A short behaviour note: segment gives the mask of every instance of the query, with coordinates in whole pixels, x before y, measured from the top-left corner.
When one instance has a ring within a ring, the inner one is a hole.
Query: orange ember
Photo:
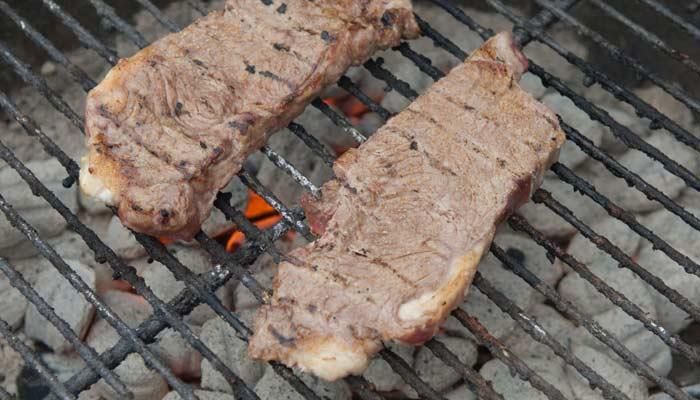
[[[322,100],[327,104],[340,110],[348,117],[353,124],[357,124],[364,115],[371,111],[356,97],[347,95],[349,96],[341,97],[327,98]]]
[[[248,192],[248,203],[244,214],[247,219],[251,221],[254,225],[263,230],[271,227],[276,223],[282,219],[281,215],[261,197],[250,189]],[[245,234],[240,231],[234,230],[231,234],[226,243],[226,250],[233,253],[245,240]]]

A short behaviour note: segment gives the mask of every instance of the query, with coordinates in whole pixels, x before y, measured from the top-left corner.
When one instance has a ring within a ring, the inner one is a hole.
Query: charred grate
[[[13,267],[0,260],[0,268],[11,283],[73,344],[88,366],[65,382],[60,382],[34,353],[15,336],[7,324],[0,320],[0,334],[46,382],[56,397],[70,400],[102,377],[118,393],[126,398],[133,396],[112,370],[131,353],[138,352],[150,368],[157,370],[184,399],[196,399],[193,389],[179,379],[147,346],[166,327],[174,328],[226,378],[237,398],[257,398],[256,394],[199,339],[181,318],[197,305],[205,302],[246,341],[251,330],[213,294],[216,289],[231,279],[239,280],[263,304],[269,296],[268,289],[261,286],[246,269],[264,252],[280,256],[273,243],[291,229],[313,240],[300,209],[288,208],[249,171],[242,171],[238,178],[279,211],[283,219],[269,230],[260,231],[232,206],[226,193],[218,194],[215,205],[251,239],[233,255],[201,231],[195,238],[218,264],[208,273],[195,275],[153,237],[135,235],[151,257],[166,266],[187,287],[169,303],[159,299],[136,273],[89,228],[80,221],[0,140],[0,158],[19,173],[35,194],[45,199],[84,240],[99,262],[110,264],[115,276],[127,281],[152,305],[155,314],[132,330],[96,296],[34,228],[0,195],[0,209],[8,219],[68,281],[94,305],[98,313],[113,326],[122,337],[116,345],[99,355],[79,339]],[[548,25],[560,20],[607,51],[613,59],[664,90],[695,113],[700,111],[700,103],[684,90],[665,79],[580,22],[567,11],[578,0],[534,0],[543,11],[527,20],[500,0],[485,0],[491,8],[511,20],[519,43],[523,46],[539,40],[581,71],[589,85],[596,83],[650,121],[654,128],[664,128],[680,142],[699,152],[700,139],[588,62],[565,49],[546,33]],[[691,399],[677,385],[659,374],[595,321],[559,295],[495,242],[490,251],[511,271],[520,277],[570,318],[615,352],[630,368],[676,399]],[[678,353],[696,365],[700,360],[698,351],[645,314],[640,307],[605,282],[521,216],[513,216],[508,223],[544,248],[551,257],[560,259],[608,299],[638,321]],[[668,172],[682,179],[689,188],[700,191],[700,179],[670,156],[651,145],[533,61],[529,70],[545,84],[572,100],[589,117],[610,128],[619,141],[659,162]],[[604,237],[600,235],[544,189],[536,190],[533,201],[546,206],[607,254],[642,279],[696,321],[700,321],[700,308],[643,267]],[[629,398],[570,351],[478,272],[473,284],[533,338],[547,346],[610,399]],[[683,268],[687,273],[700,276],[698,264],[666,242],[565,165],[557,163],[551,170],[563,181],[584,194]],[[568,139],[616,176],[696,229],[700,230],[698,218],[562,121]],[[521,378],[551,399],[565,399],[563,394],[491,334],[476,318],[459,308],[453,314],[491,353]],[[13,54],[9,47],[0,43],[0,59],[82,132],[83,120],[46,82]],[[54,61],[63,67],[83,90],[90,90],[96,83],[7,4],[0,0],[0,10]],[[64,166],[68,175],[63,185],[70,186],[77,180],[79,166],[1,91],[0,106]],[[425,346],[445,364],[459,373],[479,398],[496,399],[502,398],[480,374],[462,363],[440,340],[432,339]],[[579,0],[590,3],[631,30],[641,40],[682,63],[694,73],[700,73],[699,65],[612,7],[599,0]],[[113,65],[118,54],[91,34],[53,0],[41,1],[86,46]],[[396,354],[387,349],[379,354],[422,398],[437,399],[442,397]],[[104,0],[89,0],[100,16],[141,49],[149,42]],[[410,101],[419,93],[383,66],[381,60],[372,59],[363,66],[376,78]],[[290,163],[268,146],[261,152],[309,192],[317,196],[319,189]],[[312,105],[359,143],[367,138],[341,114],[318,99]],[[337,84],[385,120],[393,114],[373,100],[348,77],[343,77]],[[494,34],[447,0],[430,0],[485,39]],[[700,38],[699,30],[656,0],[637,0],[694,37]],[[395,49],[435,81],[445,74],[405,42]],[[419,16],[419,22],[425,36],[459,60],[468,55]],[[332,164],[334,156],[299,123],[288,126],[324,163]],[[273,362],[272,368],[306,399],[320,399],[291,369]],[[382,398],[363,377],[351,377],[346,380],[357,395],[368,400]],[[181,28],[148,0],[135,0],[169,30],[176,31]],[[199,1],[191,0],[186,3],[202,14],[206,7]],[[0,387],[0,399],[13,398]]]

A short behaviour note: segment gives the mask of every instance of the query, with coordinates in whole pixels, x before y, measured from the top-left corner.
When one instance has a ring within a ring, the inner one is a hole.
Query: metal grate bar
[[[295,180],[300,185],[308,191],[316,198],[320,198],[320,189],[315,185],[295,167],[267,145],[265,145],[260,151],[276,166],[285,172]]]
[[[566,400],[565,396],[555,387],[545,380],[518,357],[511,352],[507,347],[496,338],[479,322],[477,318],[470,315],[461,308],[457,308],[450,314],[454,317],[475,336],[478,341],[488,349],[490,353],[496,357],[508,367],[513,376],[517,375],[521,379],[528,382],[535,388],[539,390],[550,399],[557,400]]]
[[[76,66],[44,36],[33,28],[27,21],[18,14],[3,0],[0,3],[0,10],[8,16],[22,31],[32,42],[37,44],[45,50],[53,60],[61,65],[80,83],[84,90],[89,90],[97,84],[82,70]]]
[[[370,111],[374,112],[378,115],[386,121],[391,115],[387,110],[382,107],[377,107],[375,102],[371,101],[372,99],[368,95],[361,91],[359,87],[347,76],[343,76],[337,83],[339,87],[340,87],[357,98],[361,101],[368,107]]]
[[[502,262],[504,267],[520,277],[532,287],[538,291],[554,304],[556,308],[576,323],[582,326],[600,341],[612,349],[622,358],[626,359],[623,353],[626,349],[616,338],[588,316],[583,314],[575,305],[561,297],[555,289],[543,282],[533,273],[520,263],[516,261],[494,243],[491,248],[492,253]],[[516,216],[509,220],[509,224],[522,224],[540,239],[545,237],[520,216]],[[615,290],[608,287],[599,279],[592,281],[583,277],[608,298],[608,293]],[[581,276],[587,275],[594,276],[586,266],[580,263],[575,270]],[[668,338],[663,341],[682,341],[677,335],[670,335],[663,330],[662,334]],[[627,299],[621,299],[623,303],[635,305]],[[659,327],[652,320],[646,320],[652,326]],[[626,362],[631,365],[637,361],[632,360]],[[647,317],[642,313],[643,318]]]
[[[700,66],[686,55],[673,48],[662,39],[635,22],[628,18],[613,7],[599,0],[587,0],[592,4],[606,14],[620,22],[626,26],[637,36],[655,48],[666,54],[673,59],[681,63],[700,76]]]
[[[146,9],[149,13],[153,15],[160,24],[164,26],[172,32],[177,32],[183,29],[182,27],[168,17],[156,6],[149,0],[135,0]]]
[[[127,280],[131,285],[153,308],[158,317],[162,318],[185,338],[191,346],[200,352],[227,380],[231,385],[236,395],[242,398],[257,398],[254,392],[244,384],[242,380],[223,364],[216,354],[203,344],[183,321],[177,317],[174,311],[159,299],[136,273],[133,267],[127,266],[109,247],[104,244],[94,232],[86,226],[49,190],[18,160],[14,156],[9,149],[0,143],[0,157],[19,173],[22,178],[26,181],[35,193],[39,193],[68,223],[75,232],[79,234],[94,253],[98,262],[105,261],[109,263],[114,272],[115,278],[121,278]],[[36,239],[31,241],[36,244]]]
[[[461,374],[464,378],[471,391],[475,393],[479,399],[490,400],[503,400],[503,397],[494,390],[490,383],[475,370],[466,366],[441,342],[435,339],[432,339],[424,344],[432,353],[450,367]]]
[[[0,107],[10,116],[21,125],[28,135],[35,137],[40,141],[46,152],[56,158],[67,171],[69,176],[62,184],[66,187],[70,187],[74,181],[77,181],[79,174],[79,168],[78,164],[64,153],[37,125],[34,121],[24,114],[19,111],[14,103],[4,92],[0,91]]]
[[[655,0],[636,0],[645,4],[654,10],[654,11],[670,20],[680,27],[694,38],[697,40],[700,40],[700,29],[689,23],[679,16],[674,13],[665,6],[661,4]]]
[[[238,175],[242,182],[248,186],[265,199],[267,203],[277,210],[282,216],[286,220],[305,238],[310,241],[314,239],[313,235],[307,225],[298,218],[294,217],[290,209],[285,206],[282,202],[253,175],[251,174],[244,168]]]
[[[587,225],[576,217],[573,213],[560,203],[547,191],[543,189],[538,189],[533,196],[532,199],[535,203],[544,204],[551,210],[568,222],[600,249],[612,256],[615,260],[619,262],[619,266],[630,270],[655,289],[675,305],[690,315],[696,321],[700,320],[700,307],[692,303],[674,289],[665,284],[661,279],[647,271],[614,245],[606,238],[598,234]],[[689,345],[687,348],[692,361],[700,362],[700,357]],[[659,328],[653,329],[654,323],[647,328],[653,331],[659,331]],[[634,311],[643,315],[641,308]]]
[[[0,269],[6,276],[10,284],[26,297],[33,305],[39,313],[43,316],[62,334],[65,339],[69,341],[79,355],[85,360],[86,364],[95,369],[118,394],[132,399],[133,395],[112,371],[99,361],[98,356],[95,350],[83,343],[66,321],[57,315],[53,309],[31,286],[24,278],[23,276],[7,263],[4,259],[0,258]],[[8,220],[14,221],[19,225],[30,231],[31,235],[39,235],[36,231],[28,225],[6,201],[2,195],[0,195],[0,208],[7,216]],[[84,283],[78,276],[77,279]]]
[[[529,70],[540,78],[545,85],[552,87],[573,101],[575,105],[588,114],[591,118],[600,122],[611,129],[611,132],[627,146],[641,151],[653,159],[661,163],[666,170],[684,180],[688,186],[700,191],[700,179],[695,174],[673,160],[655,147],[649,144],[625,126],[619,123],[604,110],[594,105],[571,89],[560,80],[547,72],[529,58]],[[415,62],[417,67],[422,71],[433,78],[436,74],[441,77],[445,74],[414,56],[408,58]],[[387,83],[408,99],[413,100],[414,91],[408,89],[402,84],[397,84],[398,79],[394,77],[386,81]],[[384,69],[380,75],[385,76],[390,72]],[[384,79],[370,70],[378,79]]]
[[[618,84],[594,66],[566,49],[545,33],[539,33],[532,38],[545,44],[573,65],[580,69],[592,83],[598,83],[607,91],[620,100],[625,102],[633,107],[638,115],[650,119],[650,129],[662,127],[672,134],[676,139],[700,152],[700,138],[691,133],[651,105],[640,98],[632,92]],[[500,0],[484,0],[497,11],[505,16],[522,29],[530,30],[528,23],[516,14]],[[455,52],[453,54],[459,57]]]
[[[95,51],[108,62],[113,65],[117,63],[118,57],[115,51],[107,47],[98,40],[77,21],[71,16],[63,11],[61,7],[52,0],[42,0],[49,10],[62,21],[63,24],[75,33],[79,41],[85,46]]]
[[[601,35],[582,24],[576,19],[567,13],[558,8],[547,0],[535,0],[537,4],[552,12],[566,23],[572,27],[581,35],[587,37],[607,51],[611,57],[623,65],[633,69],[642,76],[648,79],[685,105],[689,108],[696,112],[700,112],[700,103],[677,86],[662,78],[649,70],[637,60],[625,54],[623,50],[609,42]]]
[[[332,167],[334,159],[334,155],[329,151],[327,147],[323,144],[315,137],[309,134],[307,130],[301,125],[292,121],[287,128],[308,146],[314,153],[318,155],[325,164]]]
[[[537,14],[526,22],[533,29],[524,29],[518,26],[513,27],[514,40],[523,48],[533,40],[537,36],[545,32],[547,28],[557,20],[556,16],[547,10],[542,10]],[[564,10],[568,10],[581,0],[556,0],[559,7]]]
[[[70,400],[77,399],[66,388],[53,374],[40,358],[35,355],[33,351],[12,332],[9,326],[4,320],[0,319],[0,335],[5,337],[11,347],[19,354],[20,354],[27,364],[31,366],[44,380],[55,394],[62,400]]]
[[[388,70],[383,67],[384,59],[380,57],[376,60],[370,59],[363,65],[374,77],[387,83],[391,89],[395,90],[410,101],[414,101],[419,95],[415,90],[410,87],[405,81],[399,79]]]
[[[613,336],[594,321],[583,316],[578,323],[582,324],[590,333],[604,343],[637,371],[656,384],[664,391],[676,399],[690,400],[687,395],[668,379],[660,376],[649,366],[616,340]],[[614,290],[608,290],[605,283],[592,273],[588,268],[551,241],[529,224],[524,218],[516,214],[507,220],[513,229],[526,233],[537,243],[550,253],[563,261],[583,277],[590,282],[585,276],[591,277],[593,281],[597,281],[596,288],[610,300],[619,299]],[[626,307],[638,307],[633,303],[628,301]],[[571,308],[566,311],[571,311],[576,309]]]
[[[634,215],[619,206],[598,192],[595,187],[581,178],[567,167],[561,163],[557,163],[550,168],[558,175],[561,180],[570,184],[578,191],[584,193],[607,211],[609,215],[621,221],[652,244],[654,248],[660,250],[679,265],[682,266],[687,273],[700,276],[700,266],[686,255],[681,253],[665,241],[643,225],[638,222]]]
[[[0,400],[16,400],[16,398],[8,393],[1,385],[0,387]]]
[[[608,382],[592,369],[575,356],[556,340],[540,325],[535,320],[529,316],[519,307],[491,285],[492,284],[478,272],[474,280],[474,286],[480,291],[489,297],[502,311],[506,313],[522,327],[533,339],[546,345],[552,349],[555,353],[573,367],[584,377],[588,380],[592,388],[600,388],[605,398],[610,399],[630,399],[618,389]],[[493,253],[500,259],[504,258],[509,259],[510,257],[501,248],[494,244],[491,248]]]
[[[231,261],[216,267],[210,272],[200,275],[213,287],[218,288],[230,279],[240,279],[245,285],[248,281],[240,276],[245,271],[237,266],[252,264],[258,256],[265,251],[264,245],[250,243],[245,245],[231,257]],[[108,367],[115,368],[126,356],[132,352],[131,347],[126,338],[121,338],[113,347],[102,353],[100,357]],[[168,303],[175,311],[182,315],[190,313],[199,303],[196,297],[189,288],[185,288]],[[136,331],[143,340],[152,341],[158,333],[167,327],[166,323],[156,315],[152,316],[140,324]],[[84,368],[70,379],[66,384],[74,393],[83,390],[96,382],[98,377],[92,369]],[[287,222],[281,221],[275,225],[269,230],[275,240],[283,236],[288,231]]]
[[[90,2],[96,10],[97,14],[106,19],[115,28],[122,33],[133,43],[139,48],[143,48],[148,45],[148,41],[135,29],[128,23],[118,16],[113,8],[102,0],[90,0]]]
[[[653,186],[650,185],[635,173],[626,168],[605,152],[596,146],[585,136],[564,122],[560,121],[568,139],[575,143],[579,148],[591,157],[604,164],[607,169],[614,175],[625,180],[628,185],[633,186],[649,198],[658,202],[671,212],[675,214],[695,229],[700,230],[700,220]],[[492,30],[482,27],[459,9],[448,4],[442,4],[442,0],[430,0],[450,10],[450,14],[454,16],[485,38],[489,38]],[[536,73],[544,83],[556,78],[537,65]],[[392,87],[408,98],[409,93],[402,93],[401,85]],[[386,69],[383,73],[389,73]]]
[[[206,5],[200,0],[185,0],[187,4],[201,15],[205,15],[207,11]]]
[[[394,371],[400,375],[422,398],[444,400],[444,397],[423,381],[420,378],[411,366],[406,363],[402,358],[389,349],[385,348],[379,354],[391,367]]]
[[[646,317],[643,311],[639,310],[636,306],[618,293],[617,304],[621,306],[628,313],[635,318],[641,321],[651,330],[658,335],[668,344],[677,349],[692,361],[698,360],[696,352],[678,338],[668,334],[665,330]],[[614,344],[618,347],[623,346],[613,338]],[[602,293],[608,297],[609,297],[611,292],[606,291]],[[613,291],[613,290],[603,283],[602,285]],[[589,273],[589,277],[598,278]]]
[[[82,120],[61,97],[51,89],[43,78],[33,73],[30,67],[18,60],[6,45],[0,41],[0,58],[8,65],[12,67],[14,72],[27,83],[28,83],[43,95],[51,104],[55,108],[65,116],[75,126],[82,132],[84,132],[84,126]]]
[[[149,367],[153,368],[160,372],[168,382],[182,394],[184,398],[193,399],[193,392],[176,377],[159,360],[136,336],[133,331],[102,303],[96,296],[51,247],[46,244],[30,226],[23,221],[19,215],[10,208],[3,207],[2,210],[6,216],[27,238],[62,274],[88,301],[92,303],[103,318],[109,322],[121,336],[128,338],[137,349]],[[52,194],[33,174],[22,162],[18,160],[6,146],[0,140],[0,157],[18,173],[28,184],[34,193],[41,195],[55,210],[61,214],[77,233],[87,230],[86,226],[73,222],[78,219]]]
[[[348,134],[358,143],[364,142],[368,138],[353,126],[348,121],[344,116],[337,112],[331,107],[318,98],[312,101],[311,105],[320,111],[330,119],[334,123],[341,128],[344,132]]]

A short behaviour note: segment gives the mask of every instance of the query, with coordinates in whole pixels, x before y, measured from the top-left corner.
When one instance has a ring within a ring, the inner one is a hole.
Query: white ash
[[[71,352],[71,353],[62,354],[52,353],[45,353],[41,354],[41,358],[60,382],[65,382],[87,365],[78,353]]]
[[[689,299],[691,303],[697,304],[700,300],[700,278],[696,275],[686,273],[683,268],[660,251],[652,248],[650,243],[645,241],[638,256],[638,263],[659,278],[667,285]],[[642,219],[642,223],[680,252],[690,258],[695,262],[700,262],[700,250],[697,245],[700,234],[692,228],[664,210],[660,210]],[[678,332],[690,324],[692,320],[685,312],[679,309],[654,289],[649,286],[649,291],[655,300],[656,307],[661,325],[671,332]],[[695,215],[700,215],[700,208],[688,208],[689,212]]]
[[[377,391],[384,392],[392,392],[396,391],[401,392],[408,397],[416,397],[417,393],[389,366],[389,364],[380,357],[375,357],[370,363],[368,369],[363,373],[363,377],[376,388]],[[399,343],[391,343],[387,347],[404,360],[408,365],[414,365],[414,356],[416,349],[414,346],[403,345]]]
[[[235,400],[234,396],[230,394],[226,393],[212,391],[198,390],[193,391],[199,400]],[[175,391],[172,391],[166,395],[162,400],[182,400],[181,396]]]
[[[3,196],[15,209],[20,215],[36,229],[43,238],[53,237],[63,232],[66,226],[65,220],[42,198],[33,195],[29,187],[14,170],[8,166],[4,166],[0,171],[0,185],[3,189]],[[67,175],[58,162],[54,160],[27,162],[27,167],[74,213],[77,209],[76,187],[68,188],[63,188],[62,181]],[[37,254],[38,250],[30,243],[20,231],[11,226],[8,220],[3,216],[0,220],[0,257],[11,259],[25,258]]]
[[[201,362],[202,356],[200,352],[193,348],[180,333],[169,327],[156,336],[155,344],[151,346],[152,348],[172,371],[177,376],[187,380],[192,380],[201,377]],[[201,328],[197,326],[189,326],[193,332],[197,337],[201,332]]]
[[[277,374],[271,367],[267,367],[264,374],[254,387],[255,392],[259,396],[261,400],[302,400],[303,396],[293,389],[291,385]],[[322,398],[338,400],[350,400],[352,396],[350,389],[344,381],[340,380],[333,382],[327,382],[313,376],[306,374],[300,374],[300,377],[307,386]]]
[[[116,215],[111,218],[106,234],[103,237],[105,244],[112,248],[119,257],[128,260],[133,260],[146,255],[146,250],[136,239],[132,233],[124,226]]]
[[[548,398],[538,390],[534,388],[526,381],[514,376],[506,365],[498,359],[492,359],[484,364],[484,366],[480,369],[480,373],[485,379],[490,381],[495,391],[503,395],[504,399],[511,400],[519,399],[538,400],[545,400]],[[562,367],[548,361],[542,362],[536,359],[524,360],[525,363],[532,369],[564,394],[564,398],[575,398],[570,387],[568,382],[565,378]]]
[[[418,348],[413,366],[420,377],[434,389],[441,392],[450,388],[462,379],[462,375],[436,357],[426,346]],[[435,339],[445,345],[466,367],[471,367],[476,363],[478,354],[476,345],[471,340],[458,337],[437,336]]]
[[[600,146],[604,135],[603,128],[601,124],[593,120],[583,111],[577,107],[569,98],[562,96],[558,93],[549,93],[542,98],[541,101],[560,116],[566,123],[574,128],[593,142],[596,146]],[[560,151],[560,160],[570,168],[574,169],[588,159],[588,155],[580,150],[577,145],[570,141],[566,141]]]
[[[133,266],[138,270],[145,282],[159,299],[165,302],[170,301],[185,288],[184,282],[178,281],[169,269],[158,261],[148,262],[150,260],[142,258],[133,262]],[[176,258],[194,274],[200,274],[210,271],[213,267],[210,257],[204,250],[198,247],[192,247],[180,245],[171,245],[168,249]],[[208,305],[201,304],[185,317],[186,322],[196,325],[200,325],[216,315]],[[215,292],[225,307],[229,307],[231,303],[231,287],[228,283]]]
[[[120,379],[134,394],[136,400],[148,400],[162,398],[168,391],[168,386],[164,379],[159,373],[148,368],[140,355],[134,353],[128,356],[114,371]],[[103,302],[108,306],[129,326],[134,328],[152,314],[152,310],[150,306],[142,297],[125,292],[109,291],[102,296]],[[120,336],[114,328],[105,320],[97,317],[85,341],[100,354],[118,342]],[[101,396],[108,400],[116,400],[120,398],[102,379],[96,383],[97,390]]]
[[[11,394],[17,394],[17,388],[16,381],[24,365],[24,361],[20,354],[18,353],[12,348],[4,337],[0,336],[0,386]],[[34,347],[30,340],[25,337],[23,333],[19,332],[17,335],[20,339],[32,348]]]
[[[548,171],[541,187],[550,192],[555,199],[572,211],[576,217],[588,223],[602,219],[607,218],[607,212],[583,194],[574,191],[573,187],[559,179],[554,173]],[[543,204],[536,204],[531,200],[517,211],[533,226],[549,238],[565,239],[570,237],[576,232],[576,228]],[[597,172],[579,168],[576,172],[579,176],[590,182],[595,177]]]
[[[476,396],[472,390],[465,384],[463,384],[452,390],[444,394],[444,400],[476,400]]]
[[[35,286],[36,292],[55,310],[57,315],[64,320],[79,338],[83,338],[87,332],[94,313],[94,306],[81,294],[56,269],[52,268],[41,273]],[[73,348],[72,346],[55,327],[38,312],[34,305],[30,305],[25,315],[25,331],[28,336],[45,344],[56,352],[65,352]],[[78,261],[72,260],[65,261],[90,289],[95,289],[95,275],[92,269]]]
[[[0,274],[0,319],[6,322],[12,330],[18,329],[21,325],[24,319],[25,312],[29,301],[15,288],[11,285],[8,279],[4,274]]]
[[[263,363],[250,359],[247,354],[247,343],[239,338],[235,330],[220,318],[216,317],[205,323],[202,328],[201,341],[214,352],[221,360],[227,366],[247,384],[252,387],[262,376],[265,368]],[[220,372],[213,367],[209,361],[205,359],[201,364],[201,384],[202,388],[221,392],[232,393],[232,388]]]
[[[648,391],[645,384],[641,378],[624,366],[606,356],[606,355],[590,347],[583,345],[574,345],[571,349],[572,353],[597,372],[610,383],[631,399],[643,399],[648,397]],[[580,399],[592,400],[603,399],[602,394],[599,389],[593,390],[587,381],[572,366],[567,366],[566,368],[570,383],[574,393],[575,398]]]
[[[623,252],[631,257],[637,256],[643,239],[631,230],[627,225],[613,217],[607,217],[589,224],[589,227],[598,234],[606,238]],[[566,249],[569,254],[585,265],[589,265],[600,256],[605,254],[602,250],[598,249],[593,242],[581,234],[576,234],[569,243]],[[570,272],[571,268],[558,258],[554,263],[565,271]]]
[[[686,185],[682,179],[665,170],[660,163],[639,151],[629,150],[617,160],[650,184],[673,199],[679,197]],[[663,207],[659,202],[647,199],[645,194],[634,188],[626,187],[624,181],[609,174],[602,174],[592,182],[600,192],[604,194],[615,203],[629,211],[642,212],[649,212]],[[694,151],[680,143],[676,139],[664,132],[656,132],[647,139],[648,143],[667,155],[672,155],[671,159],[695,174],[700,170],[700,164]]]

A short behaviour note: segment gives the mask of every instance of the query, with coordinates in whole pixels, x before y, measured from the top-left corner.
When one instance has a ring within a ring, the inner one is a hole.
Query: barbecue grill
[[[215,295],[215,290],[231,280],[238,280],[263,304],[268,298],[270,289],[260,285],[247,268],[264,253],[280,256],[274,242],[293,230],[308,240],[314,239],[300,208],[286,206],[248,168],[239,173],[239,179],[276,209],[283,218],[270,229],[260,230],[232,205],[227,193],[219,193],[214,205],[248,237],[246,243],[231,254],[217,240],[201,232],[196,237],[199,246],[209,253],[215,263],[209,272],[197,275],[180,262],[157,238],[134,234],[149,256],[166,266],[186,287],[169,303],[158,298],[140,276],[26,167],[0,137],[0,157],[19,174],[33,192],[58,212],[94,253],[95,260],[110,266],[115,279],[125,280],[153,307],[154,313],[134,330],[112,311],[7,199],[0,187],[0,211],[72,285],[120,335],[118,343],[100,355],[87,345],[11,265],[0,258],[0,268],[10,282],[74,347],[87,366],[64,382],[58,379],[36,352],[24,343],[5,321],[0,320],[0,334],[38,375],[54,397],[71,400],[101,379],[125,399],[132,394],[114,370],[131,353],[138,353],[150,368],[157,371],[183,399],[197,399],[192,387],[177,376],[148,345],[167,327],[175,330],[223,375],[238,400],[259,398],[187,325],[182,317],[204,302],[246,341],[252,330]],[[541,42],[582,72],[587,86],[596,84],[649,120],[653,129],[663,129],[686,146],[700,152],[700,138],[608,76],[596,66],[566,49],[548,34],[548,27],[559,21],[606,52],[625,69],[665,91],[694,113],[700,112],[700,101],[687,91],[640,62],[568,12],[577,3],[589,3],[630,31],[647,45],[682,63],[692,73],[700,73],[700,66],[664,40],[601,0],[535,0],[539,13],[528,19],[502,0],[484,0],[491,9],[512,21],[517,42],[524,47],[534,41]],[[660,374],[612,334],[535,275],[512,252],[500,247],[497,240],[491,247],[492,254],[508,269],[545,297],[556,308],[614,352],[629,369],[675,399],[691,399],[675,382]],[[592,285],[596,290],[668,345],[675,354],[695,364],[700,363],[700,352],[677,334],[670,333],[633,302],[564,250],[563,244],[546,236],[522,216],[514,215],[507,224],[525,235]],[[532,61],[528,70],[546,85],[568,98],[592,119],[608,127],[614,136],[630,148],[644,153],[669,173],[683,180],[688,190],[700,191],[700,177],[648,142],[538,64]],[[608,399],[630,398],[598,373],[478,272],[471,289],[480,291],[534,339],[550,349]],[[669,286],[581,219],[545,189],[536,190],[532,200],[555,213],[623,267],[628,269],[699,323],[700,307]],[[660,237],[628,211],[620,207],[562,162],[551,167],[554,174],[667,256],[688,274],[700,275],[698,263]],[[686,224],[700,231],[700,219],[674,200],[644,180],[563,120],[561,125],[569,140],[620,180],[679,218],[670,218],[672,224]],[[451,315],[472,333],[476,340],[515,375],[550,399],[566,399],[564,394],[511,350],[465,309],[456,309]],[[79,167],[7,93],[0,92],[0,107],[66,169],[67,176],[63,183],[68,188],[78,179]],[[57,64],[86,92],[96,82],[6,2],[0,0],[0,11]],[[81,113],[71,108],[66,101],[4,44],[0,43],[0,60],[80,130],[84,130]],[[466,365],[437,338],[424,345],[449,368],[456,370],[478,398],[500,399],[504,398],[474,368]],[[42,0],[45,6],[79,41],[113,66],[121,56],[82,25],[55,0]],[[423,399],[440,399],[444,396],[425,382],[411,365],[387,348],[378,355]],[[141,49],[149,44],[145,37],[103,0],[90,0],[100,17]],[[391,71],[376,57],[363,67],[390,89],[411,101],[420,94]],[[657,0],[636,0],[695,40],[700,40],[700,29]],[[438,7],[485,40],[494,33],[449,0],[430,0]],[[261,153],[314,196],[320,189],[281,154],[266,146]],[[393,115],[346,75],[337,84],[385,121]],[[311,104],[359,144],[367,137],[336,109],[318,99]],[[469,55],[419,15],[418,21],[425,37],[460,61]],[[434,81],[443,77],[445,73],[405,42],[395,49]],[[332,166],[333,155],[300,123],[292,123],[289,128],[322,162]],[[271,363],[273,370],[306,399],[323,398],[300,379],[300,374],[278,363]],[[364,377],[348,377],[346,381],[358,399],[384,399]],[[168,30],[175,32],[182,28],[149,0],[135,0]],[[209,5],[194,0],[185,3],[202,15]],[[0,399],[15,398],[0,386]]]

